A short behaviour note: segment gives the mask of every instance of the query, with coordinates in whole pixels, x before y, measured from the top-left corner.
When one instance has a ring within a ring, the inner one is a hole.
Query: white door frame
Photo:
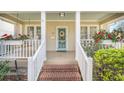
[[[56,51],[58,51],[58,28],[65,28],[66,30],[65,29],[66,33],[66,49],[64,50],[68,51],[68,26],[57,26],[56,29]]]

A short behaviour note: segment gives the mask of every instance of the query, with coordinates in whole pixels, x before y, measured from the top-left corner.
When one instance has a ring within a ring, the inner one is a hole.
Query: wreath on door
[[[64,35],[64,32],[61,31],[60,34],[61,37],[64,37],[65,33]]]

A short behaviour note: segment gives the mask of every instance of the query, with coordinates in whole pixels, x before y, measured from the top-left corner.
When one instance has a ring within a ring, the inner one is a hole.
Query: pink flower
[[[3,34],[5,35],[2,35],[2,37],[7,36],[7,34]]]

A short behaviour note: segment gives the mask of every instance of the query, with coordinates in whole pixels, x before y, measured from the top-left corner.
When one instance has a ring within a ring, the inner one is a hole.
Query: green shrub
[[[94,73],[93,77],[94,75],[94,80],[103,80],[108,81],[112,80],[117,81],[124,80],[124,49],[118,49],[110,48],[108,49],[101,49],[95,52],[94,57],[93,55],[94,63]]]
[[[8,61],[0,61],[0,80],[3,80],[6,75],[9,71],[10,69],[8,65]]]

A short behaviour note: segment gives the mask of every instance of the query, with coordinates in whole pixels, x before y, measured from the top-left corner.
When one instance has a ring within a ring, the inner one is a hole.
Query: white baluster
[[[35,53],[37,49],[37,40],[36,39],[34,40],[35,44]]]
[[[20,57],[22,57],[22,46],[20,44],[20,52],[19,50],[20,54]]]
[[[23,57],[25,57],[24,53],[25,49],[25,41],[22,42],[23,53]]]
[[[4,52],[5,56],[7,54],[6,51],[6,45],[4,45],[5,47]]]
[[[31,40],[29,40],[29,58],[31,55]]]
[[[31,40],[32,42],[32,57],[33,55],[34,48],[33,41],[33,40]]]
[[[24,57],[27,57],[27,39],[25,43],[26,44],[25,48],[26,47],[25,53],[26,51],[26,56]]]

